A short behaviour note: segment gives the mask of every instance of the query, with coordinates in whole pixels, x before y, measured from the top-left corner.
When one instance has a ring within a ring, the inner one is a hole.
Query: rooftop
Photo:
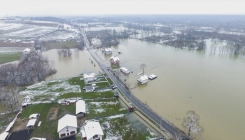
[[[90,120],[88,122],[87,120],[83,126],[82,125],[81,131],[82,135],[88,139],[92,138],[94,135],[104,135],[101,127],[99,122]]]
[[[78,100],[76,103],[76,114],[80,113],[81,112],[86,113],[85,103],[86,102],[82,100]]]
[[[76,116],[68,114],[67,114],[64,116],[60,119],[59,119],[58,123],[58,127],[57,132],[58,132],[63,129],[63,128],[67,126],[76,127],[77,129],[77,120]]]

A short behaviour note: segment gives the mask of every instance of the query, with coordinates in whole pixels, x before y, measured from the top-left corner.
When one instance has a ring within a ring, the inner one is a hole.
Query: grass
[[[25,118],[29,118],[30,115],[34,113],[39,113],[40,115],[40,116],[37,122],[42,121],[41,125],[38,128],[37,124],[39,123],[36,123],[32,136],[39,137],[45,137],[48,139],[58,138],[57,128],[58,124],[58,120],[66,114],[68,113],[74,115],[75,111],[75,105],[63,106],[59,106],[56,104],[37,104],[35,105],[29,106],[24,109],[20,117],[21,119]],[[52,107],[59,107],[57,118],[54,120],[50,120],[48,119],[49,111]]]
[[[68,41],[56,42],[49,42],[44,44],[43,47],[49,50],[50,49],[55,49],[66,48],[70,48],[68,49],[72,48],[76,48],[78,44],[77,41],[73,40],[72,41]]]
[[[96,86],[99,88],[101,88],[109,86],[109,84],[106,80],[105,82],[96,83]]]
[[[121,67],[118,65],[113,65],[112,64],[111,69],[119,69]]]
[[[79,75],[79,76],[68,79],[68,83],[72,85],[80,85],[80,87],[82,90],[85,86],[85,84],[83,80],[79,80],[84,77],[82,76],[84,75]]]
[[[68,94],[64,94],[57,97],[56,100],[62,99],[73,98],[77,97],[81,97],[81,93],[66,93]]]
[[[114,96],[114,93],[111,91],[107,91],[103,92],[91,92],[85,93],[87,92],[80,93],[82,94],[82,98],[85,99],[94,99],[105,98],[109,98]]]
[[[114,84],[113,83],[111,79],[109,78],[107,79],[110,85]]]
[[[20,56],[21,56],[22,52],[17,52],[15,53],[0,53],[0,64],[1,64],[14,61],[19,60]]]

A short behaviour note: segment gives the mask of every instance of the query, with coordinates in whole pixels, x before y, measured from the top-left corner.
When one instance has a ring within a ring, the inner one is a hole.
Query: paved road
[[[181,135],[181,139],[178,140],[192,140],[188,136],[182,133],[177,129],[171,125],[166,121],[150,109],[148,108],[139,101],[136,97],[132,95],[130,91],[126,89],[124,85],[115,77],[111,71],[108,71],[106,66],[100,58],[95,53],[95,52],[90,50],[90,46],[88,41],[86,37],[85,30],[84,32],[81,28],[81,33],[83,34],[85,42],[87,48],[90,53],[94,58],[100,66],[106,73],[108,76],[118,88],[124,95],[128,99],[129,99],[131,103],[139,109],[145,114],[149,117],[156,123],[161,127],[159,128],[163,128],[166,130],[171,134],[174,139],[176,139],[176,134],[179,135]]]

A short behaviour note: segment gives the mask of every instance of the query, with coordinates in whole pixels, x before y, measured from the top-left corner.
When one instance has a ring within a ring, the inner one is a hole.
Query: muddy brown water
[[[244,58],[214,54],[209,51],[201,52],[192,50],[182,49],[182,50],[171,47],[146,42],[133,39],[127,40],[122,40],[118,46],[112,47],[113,51],[113,55],[118,55],[118,49],[123,53],[119,56],[122,66],[123,66],[134,72],[128,75],[121,75],[121,79],[126,79],[126,82],[130,84],[132,94],[145,103],[160,115],[187,133],[187,130],[182,125],[182,121],[188,110],[193,110],[200,115],[200,124],[204,129],[202,136],[191,134],[194,138],[202,140],[237,139],[245,139],[245,123],[244,119],[245,115],[245,89],[244,85],[245,81],[245,62]],[[87,51],[81,51],[70,58],[59,58],[55,49],[42,53],[55,63],[57,73],[45,79],[48,80],[64,78],[78,75],[83,72],[97,72],[102,70],[97,65],[95,66],[90,62],[91,56]],[[157,79],[149,82],[145,85],[140,86],[136,85],[137,73],[141,72],[140,64],[145,63],[147,67],[145,70],[147,75],[153,74],[157,75]],[[108,61],[111,56],[104,56],[100,50],[93,50],[109,65]]]

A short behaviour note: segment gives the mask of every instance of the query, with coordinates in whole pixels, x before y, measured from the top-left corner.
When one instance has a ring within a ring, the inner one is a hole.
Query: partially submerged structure
[[[105,48],[104,50],[104,54],[107,55],[108,54],[112,54],[112,49],[110,48]]]
[[[141,84],[144,84],[148,82],[148,78],[147,75],[144,75],[140,77],[136,80]]]
[[[60,119],[59,118],[57,131],[59,135],[59,138],[63,138],[71,136],[76,134],[77,132],[77,120],[76,116],[68,114],[67,114],[64,116]]]
[[[127,68],[123,67],[120,68],[120,69],[123,73],[127,74],[131,73],[130,72]]]
[[[115,65],[119,65],[120,61],[121,60],[117,57],[113,57],[113,55],[110,59],[111,64]]]
[[[81,100],[78,100],[76,103],[76,113],[77,117],[84,116],[86,115],[86,108],[85,101]]]
[[[97,121],[91,120],[87,120],[89,121],[85,121],[85,122],[81,128],[80,127],[80,131],[82,134],[82,140],[102,140],[102,138],[104,134],[101,127],[99,122]]]

